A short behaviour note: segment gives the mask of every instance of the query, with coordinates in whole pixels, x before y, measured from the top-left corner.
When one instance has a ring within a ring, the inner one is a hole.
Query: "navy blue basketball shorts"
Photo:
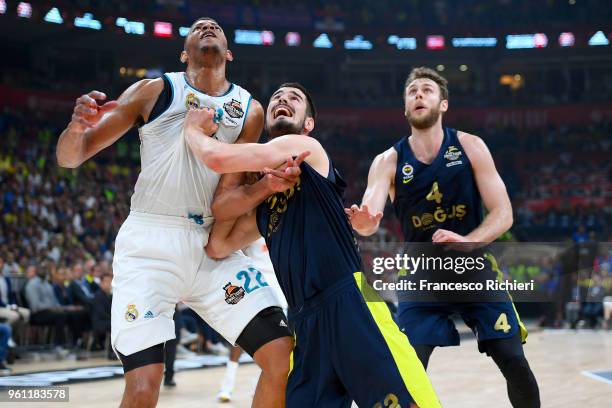
[[[297,310],[289,311],[289,322],[295,336],[296,344],[293,352],[291,370],[288,380],[286,403],[287,408],[299,408],[327,407],[331,408],[350,407],[353,400],[362,408],[407,407],[414,402],[421,408],[437,407],[441,406],[424,369],[409,341],[393,320],[387,306],[368,284],[360,272],[335,284]]]

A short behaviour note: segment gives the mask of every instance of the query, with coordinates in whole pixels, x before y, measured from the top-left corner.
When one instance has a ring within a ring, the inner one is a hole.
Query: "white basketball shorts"
[[[214,329],[233,345],[247,324],[263,309],[280,305],[275,292],[249,258],[238,252],[219,262],[209,258],[204,251],[210,229],[185,218],[131,212],[121,228],[116,239],[113,266],[113,288],[111,338],[114,349],[124,355],[128,355],[175,338],[173,316],[176,304],[182,302],[192,308]]]

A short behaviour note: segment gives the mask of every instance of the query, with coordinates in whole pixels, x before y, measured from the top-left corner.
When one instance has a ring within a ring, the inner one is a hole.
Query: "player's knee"
[[[505,362],[504,366],[500,368],[503,374],[511,386],[516,389],[526,393],[538,393],[538,386],[534,375],[525,356],[521,355],[522,356],[515,356],[508,358]]]
[[[138,387],[133,391],[130,397],[133,403],[133,407],[155,407],[157,403],[159,394],[159,390],[152,387],[146,386]]]
[[[122,407],[135,407],[142,408],[155,407],[157,403],[159,395],[159,379],[144,375],[134,379],[133,381],[128,381],[126,388],[126,393]]]

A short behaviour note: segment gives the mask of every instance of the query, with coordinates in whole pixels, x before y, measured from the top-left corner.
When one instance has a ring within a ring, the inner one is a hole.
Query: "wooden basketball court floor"
[[[612,332],[576,331],[539,331],[530,335],[525,350],[540,387],[542,407],[559,408],[567,407],[602,408],[612,408],[612,382],[604,382],[582,375],[582,371],[612,370]],[[491,360],[478,352],[475,340],[463,340],[461,347],[437,348],[431,358],[429,371],[430,377],[444,407],[459,408],[510,408],[503,378]],[[252,392],[259,369],[253,364],[246,364],[239,367],[234,401],[226,404],[217,403],[214,398],[224,372],[222,367],[183,371],[176,374],[177,387],[173,389],[162,388],[158,406],[170,408],[210,407],[227,408],[250,407]],[[119,379],[70,384],[70,403],[27,403],[32,407],[117,407],[121,398],[123,380]],[[38,368],[30,363],[28,369],[34,371]],[[26,406],[15,402],[14,407]],[[2,403],[3,407],[10,403]]]

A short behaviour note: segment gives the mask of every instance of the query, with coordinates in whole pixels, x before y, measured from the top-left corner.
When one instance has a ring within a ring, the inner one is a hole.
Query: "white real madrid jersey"
[[[225,143],[234,143],[239,136],[246,118],[251,100],[251,95],[238,85],[232,84],[226,93],[220,96],[210,96],[198,90],[188,83],[184,72],[164,74],[170,84],[171,101],[167,109],[144,125],[139,130],[140,137],[141,169],[131,200],[131,211],[193,218],[197,221],[211,216],[211,204],[220,176],[198,161],[190,149],[184,137],[184,119],[188,109],[209,107],[223,112],[219,128],[214,138]]]

